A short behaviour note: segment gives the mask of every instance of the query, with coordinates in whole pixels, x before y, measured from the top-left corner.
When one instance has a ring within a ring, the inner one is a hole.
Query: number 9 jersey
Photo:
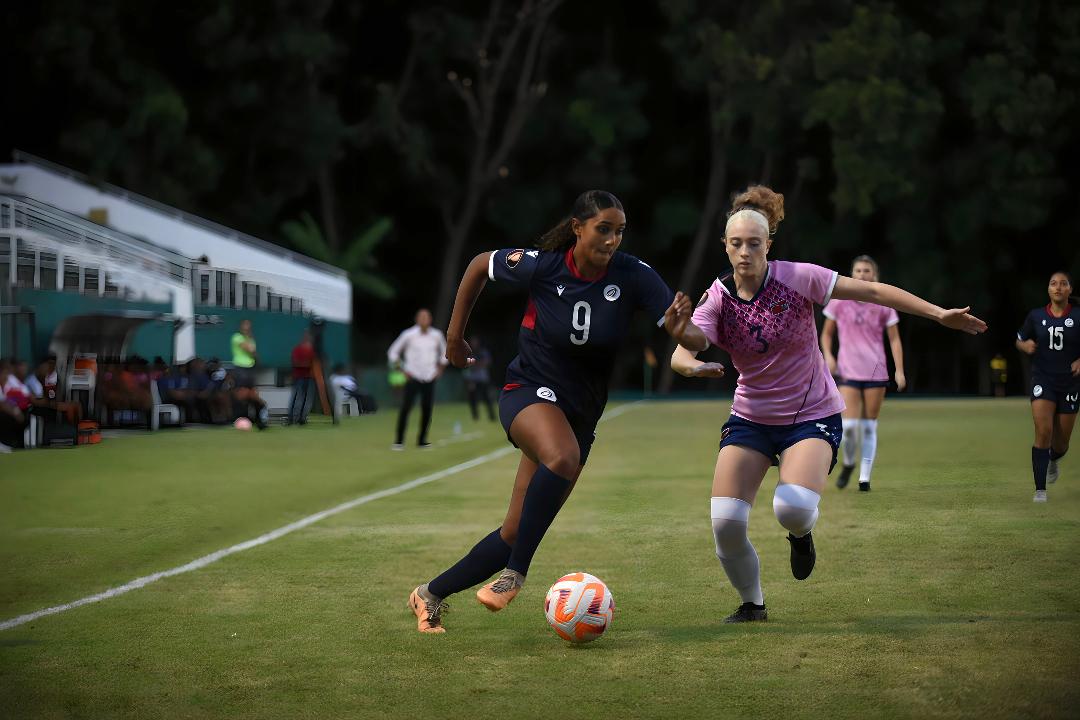
[[[563,252],[529,249],[505,249],[492,252],[489,259],[488,277],[498,285],[528,290],[529,298],[519,331],[518,354],[507,368],[506,386],[539,385],[551,389],[562,407],[568,408],[582,419],[598,420],[606,404],[608,383],[618,348],[629,332],[635,310],[643,309],[657,326],[662,326],[665,312],[674,299],[674,293],[650,266],[633,256],[619,252],[614,253],[604,274],[592,279],[584,277],[576,268],[571,248]]]

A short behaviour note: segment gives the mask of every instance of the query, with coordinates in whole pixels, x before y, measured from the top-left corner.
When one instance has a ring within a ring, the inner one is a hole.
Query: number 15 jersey
[[[614,253],[604,274],[590,280],[577,271],[571,248],[565,252],[517,249],[501,249],[490,254],[488,277],[497,284],[528,290],[529,299],[519,332],[518,354],[507,368],[506,383],[537,384],[551,388],[560,400],[584,417],[596,420],[601,415],[607,400],[607,388],[618,348],[629,332],[631,319],[637,309],[644,309],[652,321],[662,327],[664,314],[674,298],[674,293],[651,267],[633,256],[619,252]]]

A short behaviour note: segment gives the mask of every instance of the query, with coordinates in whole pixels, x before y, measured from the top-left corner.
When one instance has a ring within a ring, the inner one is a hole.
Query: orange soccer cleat
[[[441,600],[433,601],[425,599],[420,592],[422,586],[418,586],[409,596],[408,605],[417,617],[418,632],[432,634],[445,633],[445,629],[442,625],[441,620],[442,614],[449,610],[449,605]]]
[[[491,611],[496,612],[507,607],[518,593],[524,582],[524,576],[517,572],[506,568],[496,580],[481,587],[476,594],[478,601]]]

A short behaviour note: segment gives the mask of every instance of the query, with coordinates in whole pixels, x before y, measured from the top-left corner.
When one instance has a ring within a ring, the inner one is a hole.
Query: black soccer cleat
[[[790,534],[786,537],[791,545],[790,560],[792,574],[798,580],[803,580],[809,577],[814,568],[816,560],[816,553],[812,537],[812,533],[808,532],[803,538],[797,538]]]
[[[849,465],[844,465],[836,481],[836,487],[839,489],[843,489],[849,484],[851,476],[855,467],[854,465],[848,466]]]
[[[860,481],[858,489],[861,492],[868,492],[871,490],[870,481],[864,482]]]
[[[725,618],[723,622],[726,624],[750,622],[766,622],[768,618],[767,611],[765,605],[757,605],[751,602],[745,602],[732,614]]]

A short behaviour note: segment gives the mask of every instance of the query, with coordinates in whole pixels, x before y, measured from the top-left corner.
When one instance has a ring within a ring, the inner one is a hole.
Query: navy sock
[[[1032,447],[1032,463],[1035,486],[1036,490],[1046,491],[1046,478],[1048,465],[1051,455],[1051,450],[1048,448],[1040,448]]]
[[[428,583],[428,591],[437,597],[444,598],[482,582],[506,567],[512,548],[500,537],[500,529],[497,529],[480,541],[459,561],[453,566]]]
[[[570,485],[570,481],[541,464],[533,475],[523,501],[522,512],[515,544],[506,567],[526,576],[533,556],[548,528],[557,514],[563,497]]]
[[[1055,461],[1061,458],[1065,455],[1067,451],[1059,453],[1051,448],[1050,455],[1050,460]]]

